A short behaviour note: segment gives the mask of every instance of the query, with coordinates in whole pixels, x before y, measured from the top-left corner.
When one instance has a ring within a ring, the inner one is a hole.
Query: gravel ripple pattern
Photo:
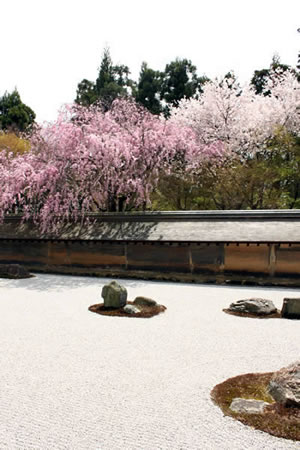
[[[232,301],[253,296],[271,299],[279,309],[284,297],[300,297],[298,290],[278,288],[218,287],[219,286],[151,282],[131,280],[120,280],[127,288],[130,301],[140,294],[153,298],[168,308],[166,312],[150,319],[133,319],[101,316],[88,311],[88,306],[101,302],[101,288],[109,279],[39,275],[34,278],[23,280],[0,280],[0,449],[11,450],[63,450],[67,449],[78,450],[136,450],[175,450],[179,449],[202,450],[243,450],[251,449],[268,450],[299,449],[299,443],[273,437],[245,426],[223,414],[210,400],[210,391],[214,386],[230,377],[245,373],[274,371],[298,359],[300,355],[300,322],[288,320],[260,320],[235,317],[222,312]]]

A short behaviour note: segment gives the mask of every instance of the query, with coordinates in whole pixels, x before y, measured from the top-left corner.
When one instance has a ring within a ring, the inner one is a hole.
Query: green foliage
[[[300,53],[299,51],[298,55],[297,68],[298,73],[297,76],[298,81],[300,82]],[[300,29],[299,27],[297,31],[300,33]]]
[[[249,157],[246,161],[230,160],[218,167],[205,166],[199,176],[198,185],[203,197],[211,199],[216,209],[266,209],[295,208],[300,205],[300,139],[289,134],[283,129],[279,129],[277,134],[267,148],[256,153],[255,157]]]
[[[78,85],[77,91],[77,95],[75,101],[77,103],[82,105],[83,106],[89,106],[94,103],[97,99],[97,96],[95,87],[95,83],[92,82],[86,79],[83,79]]]
[[[177,59],[169,64],[167,64],[164,72],[155,71],[149,68],[146,62],[142,63],[136,94],[136,100],[147,108],[152,113],[157,114],[164,113],[168,118],[170,109],[173,106],[177,107],[181,99],[194,97],[197,98],[202,92],[202,87],[208,80],[206,76],[198,77],[196,70],[196,66],[192,65],[191,61],[184,59]]]
[[[90,81],[86,79],[82,80],[78,85],[77,91],[77,95],[75,102],[84,106],[88,106],[98,101],[100,101],[105,111],[109,109],[113,101],[117,98],[126,96],[134,90],[134,82],[128,78],[130,73],[128,66],[122,65],[113,65],[109,49],[105,47],[99,69],[98,77],[95,82]]]
[[[270,148],[273,159],[273,164],[276,165],[279,174],[280,182],[280,191],[279,193],[284,200],[285,207],[290,208],[299,208],[300,204],[300,137],[298,136],[292,135],[286,131],[283,127],[277,129],[274,139],[270,142]]]
[[[126,96],[128,93],[128,88],[133,86],[133,84],[129,77],[130,72],[128,67],[124,65],[113,65],[109,50],[107,47],[104,51],[103,56],[99,70],[99,74],[96,80],[96,90],[97,96],[105,106],[108,110],[113,101],[118,97],[122,96]]]
[[[160,114],[162,111],[162,106],[160,100],[160,95],[162,79],[162,75],[159,71],[155,71],[149,68],[146,62],[143,62],[141,68],[139,79],[137,86],[136,97],[136,101],[141,104],[148,109],[151,113],[156,114]]]
[[[277,131],[267,147],[244,160],[229,158],[218,166],[209,162],[203,164],[199,172],[188,175],[179,171],[161,178],[157,189],[152,196],[152,208],[156,210],[190,210],[217,209],[221,210],[260,209],[291,209],[300,207],[300,138],[289,133],[281,126]]]
[[[198,97],[202,92],[203,84],[210,80],[205,76],[198,77],[195,66],[188,59],[177,59],[166,65],[165,72],[160,72],[149,68],[146,62],[142,63],[138,84],[129,78],[130,72],[128,67],[124,65],[114,65],[112,61],[109,49],[105,48],[103,54],[97,78],[95,82],[84,79],[78,84],[75,102],[84,106],[88,106],[100,100],[104,110],[108,110],[115,99],[119,97],[125,97],[131,95],[141,104],[154,114],[159,114],[163,111],[167,117],[171,106],[177,107],[181,99],[185,98]]]
[[[166,66],[163,76],[161,91],[161,99],[165,101],[167,105],[165,111],[166,116],[168,116],[170,106],[178,106],[181,99],[186,98],[197,97],[202,91],[203,84],[208,81],[208,78],[204,76],[200,77],[197,76],[196,67],[188,59],[177,59]]]
[[[280,180],[278,172],[275,167],[269,166],[267,162],[255,158],[246,162],[235,161],[222,166],[216,169],[203,174],[201,181],[202,188],[206,196],[213,200],[216,209],[226,210],[229,209],[237,210],[242,209],[268,209],[284,207],[284,202],[279,190],[279,182]]]
[[[191,176],[185,176],[182,174],[177,173],[161,177],[157,188],[153,193],[151,199],[153,210],[169,210],[173,211],[178,210],[203,210],[216,209],[216,206],[211,198],[209,198],[200,186],[197,179],[195,179]]]
[[[270,91],[266,89],[267,82],[271,79],[273,72],[282,73],[288,71],[286,70],[291,70],[291,67],[287,65],[280,62],[280,58],[276,55],[274,55],[271,63],[269,68],[267,69],[256,70],[251,80],[251,84],[253,85],[256,94],[270,95]]]
[[[10,95],[7,91],[0,99],[0,129],[4,130],[8,130],[18,132],[23,132],[27,130],[34,122],[36,116],[32,109],[28,106],[23,103],[17,90],[15,89]]]

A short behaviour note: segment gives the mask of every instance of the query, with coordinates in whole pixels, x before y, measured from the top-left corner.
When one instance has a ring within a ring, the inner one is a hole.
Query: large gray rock
[[[283,404],[285,406],[295,406],[300,407],[300,359],[299,361],[277,371],[273,376],[269,384],[268,390],[270,394],[276,402]]]
[[[229,307],[230,311],[238,312],[255,314],[260,315],[266,315],[271,314],[276,312],[277,310],[273,302],[269,300],[258,298],[251,298],[249,299],[243,299],[233,303]]]
[[[230,405],[230,409],[234,412],[239,413],[256,414],[260,414],[264,412],[264,408],[270,404],[265,402],[264,401],[252,399],[234,398],[231,403]]]
[[[283,304],[281,312],[281,316],[284,318],[295,319],[300,319],[300,298],[284,298],[283,300]]]
[[[5,278],[18,279],[29,278],[32,276],[31,275],[28,270],[24,266],[17,264],[0,264],[0,278]]]
[[[136,314],[140,312],[140,308],[139,310],[136,306],[128,304],[122,309],[127,313],[130,314]]]
[[[115,281],[112,281],[112,282],[108,284],[103,286],[102,290],[102,294],[101,294],[104,300],[104,306],[109,308],[116,308],[116,309],[124,307],[126,305],[127,297],[127,289]]]
[[[158,305],[156,304],[158,303],[154,300],[146,297],[141,296],[137,296],[139,297],[136,297],[133,303],[136,305],[144,306],[148,306],[150,307]]]

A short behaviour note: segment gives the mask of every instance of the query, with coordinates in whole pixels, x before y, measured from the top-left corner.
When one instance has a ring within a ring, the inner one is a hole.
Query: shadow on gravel
[[[49,274],[33,273],[34,277],[26,279],[12,279],[0,278],[0,292],[2,287],[9,287],[26,289],[38,291],[53,291],[60,292],[83,287],[97,287],[102,288],[103,285],[113,280],[113,277],[107,278],[88,276],[79,276],[69,275]],[[119,282],[123,284],[127,288],[139,288],[144,289],[151,284],[167,284],[185,286],[190,288],[205,287],[210,287],[231,293],[231,297],[233,297],[233,291],[247,291],[252,290],[259,295],[259,291],[266,291],[269,286],[252,286],[230,285],[219,285],[211,283],[200,284],[202,283],[194,283],[150,280],[123,278],[117,278]],[[299,288],[287,287],[279,287],[273,286],[270,288],[286,293],[287,290],[292,291],[296,288],[299,292]]]
[[[37,291],[53,291],[60,292],[86,287],[99,287],[101,290],[103,285],[113,280],[113,278],[102,278],[83,276],[57,275],[56,274],[34,274],[34,277],[26,279],[20,279],[16,280],[10,279],[0,279],[0,292],[2,287],[11,287],[15,289],[19,288]],[[139,287],[143,288],[147,285],[149,285],[149,281],[124,279],[119,280],[126,288],[132,288]]]

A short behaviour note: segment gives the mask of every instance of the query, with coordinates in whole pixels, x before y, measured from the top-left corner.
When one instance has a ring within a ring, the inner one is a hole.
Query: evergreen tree
[[[86,79],[83,79],[78,85],[77,91],[77,95],[75,101],[77,104],[81,104],[83,106],[88,106],[92,104],[97,100],[97,96],[96,92],[95,83],[92,82]]]
[[[119,97],[125,97],[133,91],[134,87],[134,83],[129,78],[130,71],[128,67],[124,65],[114,65],[111,58],[109,48],[105,48],[103,54],[99,70],[98,76],[95,83],[85,79],[78,84],[76,102],[84,106],[88,106],[98,101],[100,101],[104,110],[108,110],[115,99]]]
[[[9,130],[17,132],[23,132],[31,126],[34,122],[36,116],[32,109],[28,106],[23,103],[16,88],[10,95],[7,91],[0,99],[0,129],[5,130]]]
[[[262,94],[266,96],[270,95],[270,90],[265,90],[268,81],[276,71],[278,73],[283,73],[291,69],[290,65],[282,64],[278,55],[274,55],[271,63],[269,68],[267,69],[256,70],[251,80],[251,83],[255,90],[256,94]]]
[[[105,109],[109,109],[110,105],[117,97],[126,96],[128,92],[126,87],[130,86],[129,74],[130,72],[128,67],[124,65],[118,65],[114,66],[111,59],[110,52],[107,47],[104,51],[103,56],[99,70],[98,78],[96,80],[96,90],[97,96],[100,100]]]
[[[198,77],[196,71],[196,66],[193,65],[189,59],[177,59],[169,64],[167,64],[163,75],[161,94],[161,99],[166,102],[165,113],[167,117],[169,114],[170,107],[174,106],[177,107],[181,99],[194,97],[197,98],[202,92],[202,87],[208,80],[207,76]]]
[[[139,79],[137,86],[136,96],[136,101],[146,107],[151,113],[156,114],[160,114],[162,111],[162,106],[160,101],[161,83],[162,80],[160,72],[149,68],[146,62],[143,62],[141,68]]]

